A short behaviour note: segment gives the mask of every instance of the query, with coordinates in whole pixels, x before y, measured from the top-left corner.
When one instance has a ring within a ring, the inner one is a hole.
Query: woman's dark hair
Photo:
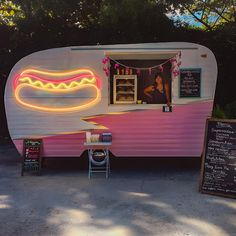
[[[162,78],[162,82],[164,85],[164,78],[163,73],[159,72],[158,71],[155,75],[154,80],[154,86],[158,86],[157,85],[156,79],[158,76]]]

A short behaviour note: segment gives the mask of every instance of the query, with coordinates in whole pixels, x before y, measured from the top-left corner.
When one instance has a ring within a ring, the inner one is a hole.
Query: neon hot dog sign
[[[101,99],[101,81],[99,77],[94,74],[91,70],[87,69],[79,69],[70,71],[58,72],[46,71],[34,69],[26,69],[14,78],[13,84],[14,94],[17,102],[25,107],[30,108],[36,110],[50,112],[71,112],[86,109],[97,104]],[[21,91],[25,88],[29,88],[33,90],[48,92],[54,94],[61,94],[73,92],[76,90],[80,90],[88,88],[95,90],[95,98],[86,102],[82,104],[76,105],[59,107],[42,105],[33,104],[21,97]]]

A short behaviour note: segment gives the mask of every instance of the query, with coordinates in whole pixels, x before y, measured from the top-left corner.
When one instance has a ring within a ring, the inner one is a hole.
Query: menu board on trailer
[[[195,68],[197,69],[181,69],[180,72],[180,78],[179,97],[182,98],[192,98],[196,97],[197,98],[201,96],[201,69],[199,68]]]
[[[42,147],[42,139],[24,139],[23,148],[23,157],[21,174],[23,177],[23,175],[25,171],[32,172],[36,172],[39,174],[41,174],[41,169],[42,159],[41,155]]]
[[[206,193],[236,198],[236,120],[229,120],[208,118],[206,124],[206,129],[204,147],[202,161],[201,171],[200,190],[202,193]]]

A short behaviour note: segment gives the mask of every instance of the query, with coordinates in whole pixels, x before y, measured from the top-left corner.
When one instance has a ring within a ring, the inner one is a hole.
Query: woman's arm
[[[144,89],[144,94],[149,97],[152,98],[151,94],[153,90],[153,86],[149,86]]]
[[[170,97],[170,93],[169,84],[165,83],[164,85],[166,96],[167,101],[167,105],[170,106],[171,104]]]

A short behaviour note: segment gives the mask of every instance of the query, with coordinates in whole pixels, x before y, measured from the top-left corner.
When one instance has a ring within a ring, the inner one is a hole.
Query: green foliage
[[[236,119],[236,101],[233,102],[226,105],[225,111],[227,118],[232,119]]]
[[[35,20],[50,19],[58,20],[62,26],[76,26],[82,28],[90,26],[97,19],[97,15],[99,11],[100,7],[102,1],[98,0],[90,0],[89,2],[85,0],[71,0],[69,1],[63,0],[14,0],[10,1],[4,0],[0,4],[0,21],[2,24],[6,24],[10,26],[14,26],[19,29],[22,22],[30,22]]]
[[[1,25],[15,26],[17,21],[21,19],[24,19],[25,17],[24,13],[19,5],[15,4],[13,1],[9,1],[5,0],[0,2],[0,25],[3,24]]]
[[[153,40],[156,41],[162,40],[164,35],[169,33],[174,30],[173,22],[165,15],[165,10],[164,5],[158,4],[153,0],[119,0],[121,1],[113,0],[107,0],[103,1],[99,14],[99,22],[98,27],[110,32],[110,36],[113,41],[122,43],[123,42],[140,42]]]
[[[215,30],[221,27],[226,24],[235,23],[236,19],[236,0],[227,0],[229,1],[221,0],[185,0],[181,1],[169,0],[165,0],[166,5],[168,10],[171,11],[174,16],[178,16],[180,13],[180,16],[187,15],[191,16],[196,22],[201,23],[201,29],[206,31],[210,31]]]
[[[223,108],[218,105],[218,104],[214,107],[212,116],[215,118],[232,119],[236,119],[236,101],[232,102],[223,107]]]
[[[226,115],[223,109],[217,104],[214,108],[212,113],[212,117],[216,118],[220,118],[225,119],[226,117]]]

